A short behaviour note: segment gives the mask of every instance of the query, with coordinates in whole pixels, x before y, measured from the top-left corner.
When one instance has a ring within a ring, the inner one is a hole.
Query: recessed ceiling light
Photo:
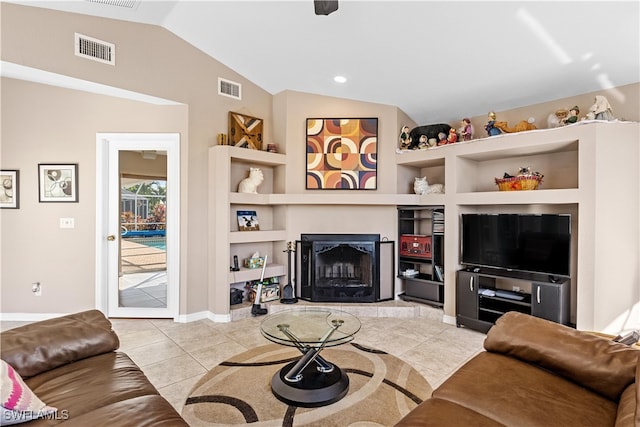
[[[347,79],[345,76],[338,75],[334,77],[334,81],[337,83],[346,83]]]

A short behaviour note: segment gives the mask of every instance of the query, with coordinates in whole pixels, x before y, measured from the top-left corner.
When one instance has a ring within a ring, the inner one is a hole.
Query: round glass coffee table
[[[320,356],[320,352],[326,347],[337,346],[352,341],[356,333],[360,330],[361,324],[358,318],[348,313],[331,309],[302,308],[282,311],[266,316],[261,323],[261,332],[264,337],[273,342],[283,345],[296,347],[303,355],[299,359],[286,365],[272,377],[271,387],[274,395],[280,400],[290,405],[305,407],[315,407],[327,405],[335,402],[346,396],[349,386],[349,378],[343,370]]]

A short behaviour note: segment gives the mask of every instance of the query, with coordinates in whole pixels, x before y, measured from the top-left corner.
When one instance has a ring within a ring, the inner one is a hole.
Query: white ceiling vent
[[[111,43],[100,40],[84,35],[75,32],[75,55],[88,59],[111,65],[115,65],[115,45]]]
[[[139,1],[137,0],[86,0],[87,2],[107,5],[126,8],[132,9],[136,7]]]
[[[228,80],[218,77],[218,94],[221,95],[230,97],[241,101],[241,84]]]

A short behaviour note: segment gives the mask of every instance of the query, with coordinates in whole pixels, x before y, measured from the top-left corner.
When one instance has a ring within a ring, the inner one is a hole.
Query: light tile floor
[[[121,341],[120,349],[128,354],[141,368],[160,393],[180,412],[191,389],[203,374],[218,364],[234,355],[253,347],[270,343],[260,333],[261,317],[247,317],[227,323],[217,323],[207,320],[203,320],[187,323],[176,323],[169,319],[112,319],[113,327]],[[485,335],[478,332],[442,323],[442,310],[420,304],[416,304],[419,316],[413,317],[393,317],[393,310],[390,306],[381,313],[388,317],[360,317],[362,328],[356,335],[355,342],[385,351],[409,363],[426,378],[434,389],[462,364],[481,351]],[[23,324],[19,322],[0,322],[0,328],[4,330]]]

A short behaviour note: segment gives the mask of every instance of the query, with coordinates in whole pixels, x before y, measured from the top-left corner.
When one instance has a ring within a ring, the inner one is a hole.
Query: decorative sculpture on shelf
[[[501,132],[508,133],[513,133],[537,129],[537,127],[532,123],[536,120],[530,117],[527,121],[523,120],[519,122],[513,127],[509,127],[507,122],[500,121],[495,121],[493,125],[494,127],[499,129]]]
[[[418,126],[414,128],[410,131],[411,144],[408,148],[413,149],[421,149],[424,142],[425,148],[428,148],[437,145],[439,140],[439,134],[444,133],[446,141],[446,137],[451,127],[449,124],[439,123],[441,124],[434,124]]]
[[[403,126],[399,137],[399,145],[400,149],[408,149],[411,145],[412,140],[410,134],[410,130],[408,126]]]
[[[447,137],[446,143],[448,144],[452,144],[458,141],[458,136],[455,129],[453,128],[451,128]]]
[[[259,185],[263,182],[264,178],[262,171],[258,168],[250,168],[249,172],[249,176],[240,181],[238,188],[238,193],[250,193],[257,194],[257,189]]]
[[[464,141],[469,141],[473,139],[474,128],[473,127],[469,118],[463,118],[462,123],[462,127],[460,128],[460,132],[461,140]]]
[[[577,122],[578,120],[578,116],[580,111],[578,106],[575,106],[569,110],[569,114],[567,118],[563,119],[562,122],[564,124],[572,124]]]
[[[495,112],[490,112],[488,115],[489,120],[485,126],[485,130],[487,131],[488,136],[493,136],[501,134],[501,130],[498,128],[494,126],[494,125],[496,121],[496,116]]]
[[[414,181],[414,190],[415,194],[419,195],[432,194],[440,194],[444,193],[444,184],[429,184],[426,177],[416,177]]]
[[[591,106],[587,115],[587,119],[604,120],[611,121],[616,119],[613,115],[611,107],[606,97],[599,95],[595,95],[595,103]]]

